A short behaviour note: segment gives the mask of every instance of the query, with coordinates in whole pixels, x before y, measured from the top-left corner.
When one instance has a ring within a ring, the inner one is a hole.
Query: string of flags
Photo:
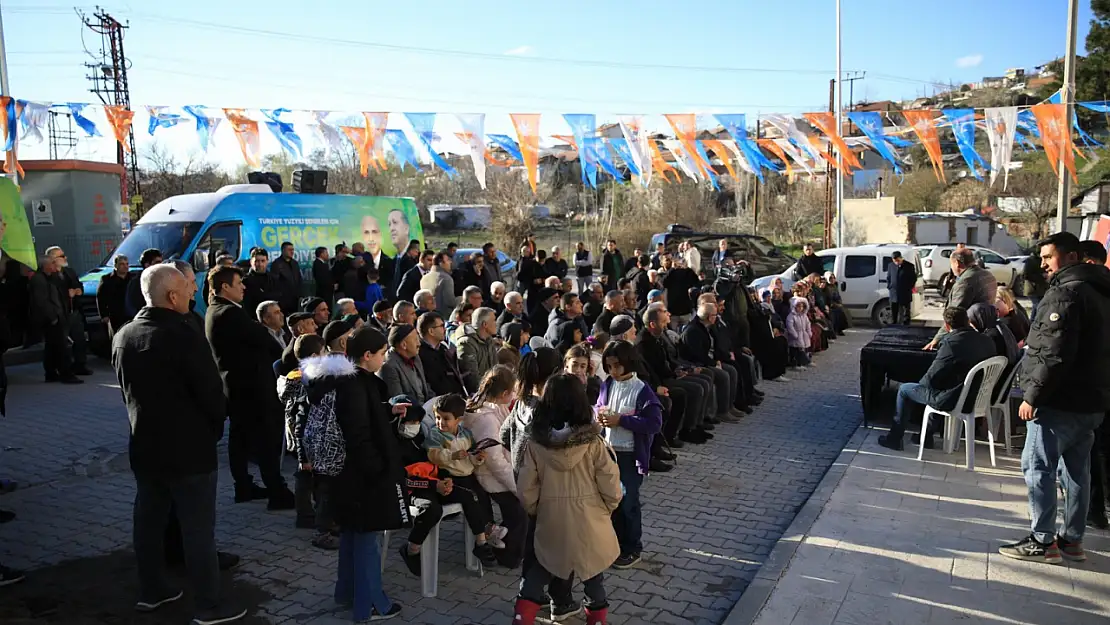
[[[968,169],[980,181],[987,174],[993,187],[1000,174],[1007,185],[1014,145],[1025,151],[1043,149],[1056,175],[1076,178],[1075,155],[1084,156],[1074,137],[1087,149],[1103,146],[1080,128],[1077,115],[1068,121],[1058,93],[1044,102],[1030,107],[1012,107],[907,110],[890,113],[855,111],[847,113],[848,126],[859,130],[860,136],[845,136],[830,112],[759,115],[759,119],[770,126],[769,137],[750,136],[745,114],[717,114],[700,118],[694,113],[664,115],[674,138],[646,132],[642,115],[625,115],[599,129],[595,114],[563,114],[572,134],[550,136],[578,153],[582,183],[596,189],[601,173],[623,183],[626,170],[634,182],[646,187],[655,179],[671,184],[684,177],[720,188],[720,168],[734,178],[740,170],[764,179],[764,171],[786,175],[791,183],[801,174],[815,176],[827,164],[848,174],[864,168],[858,156],[869,149],[890,165],[899,178],[904,175],[905,158],[901,152],[918,142],[923,146],[938,180],[945,181],[939,131],[949,130]],[[437,113],[402,113],[409,128],[389,127],[389,112],[364,112],[357,116],[329,111],[225,108],[142,106],[148,136],[192,122],[201,151],[212,149],[215,132],[225,124],[232,130],[246,163],[253,168],[261,167],[263,128],[295,161],[305,156],[305,131],[329,152],[343,147],[345,140],[355,149],[363,176],[392,166],[442,169],[450,178],[459,174],[443,156],[443,138],[435,133]],[[0,100],[0,134],[3,138],[6,172],[21,171],[16,154],[19,143],[43,143],[43,130],[53,109],[68,114],[86,137],[113,136],[127,152],[131,149],[128,139],[137,111],[110,105],[38,102],[2,96]],[[531,189],[536,192],[542,140],[540,114],[524,113],[509,115],[516,136],[485,132],[485,113],[454,115],[461,131],[454,134],[469,155],[479,184],[485,189],[486,167],[524,167]],[[978,130],[986,131],[990,152],[989,159],[978,153],[974,141]],[[1077,103],[1090,111],[1110,113],[1110,100]],[[717,127],[707,134],[708,123]]]

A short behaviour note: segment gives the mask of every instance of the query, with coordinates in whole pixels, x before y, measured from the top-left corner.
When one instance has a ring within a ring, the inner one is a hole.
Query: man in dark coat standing
[[[606,281],[605,288],[611,291],[619,288],[618,284],[625,274],[625,262],[615,240],[611,239],[607,242],[605,251],[602,256],[601,271],[602,275],[606,277]]]
[[[96,295],[98,311],[102,322],[107,325],[109,337],[113,337],[129,319],[126,310],[126,301],[127,289],[132,276],[129,269],[129,261],[126,256],[118,255],[114,260],[114,270],[102,277],[98,286]]]
[[[892,262],[887,267],[887,286],[892,320],[892,324],[910,325],[911,316],[912,294],[917,278],[917,273],[913,263],[907,262],[899,251],[895,251],[891,254]]]
[[[795,281],[800,281],[815,273],[820,274],[824,273],[824,266],[821,257],[816,256],[814,246],[808,243],[803,246],[803,255],[795,265],[794,276]]]
[[[143,271],[141,288],[149,304],[113,338],[112,360],[130,419],[129,457],[137,488],[133,522],[134,548],[138,564],[140,590],[136,610],[149,613],[184,596],[170,586],[165,574],[164,534],[172,509],[177,510],[189,579],[194,593],[195,622],[228,623],[245,617],[246,611],[220,598],[220,575],[214,539],[218,466],[217,446],[222,436],[226,405],[220,376],[203,336],[188,319],[190,302],[196,288],[172,265],[155,265]]]
[[[269,498],[268,510],[292,509],[294,505],[293,493],[287,488],[280,471],[284,418],[283,407],[276,393],[276,379],[272,363],[281,359],[282,349],[265,328],[251,319],[244,307],[244,286],[237,268],[216,268],[210,274],[213,296],[206,313],[205,330],[224,384],[231,424],[228,447],[230,469],[235,482],[235,501],[239,503],[264,498]],[[266,489],[257,487],[248,471],[248,460],[254,457]]]
[[[242,278],[244,293],[242,305],[252,316],[260,303],[271,300],[279,301],[281,296],[278,283],[275,274],[269,271],[269,254],[264,248],[258,247],[252,250],[250,261],[250,269]],[[211,292],[216,293],[214,285]]]
[[[287,316],[298,311],[299,302],[303,294],[303,279],[299,264],[294,257],[295,250],[293,244],[289,242],[282,242],[280,256],[271,265],[271,273],[275,282],[278,303],[283,313]]]
[[[58,264],[55,258],[47,255],[39,259],[40,268],[30,278],[30,291],[33,322],[39,325],[44,339],[45,347],[43,361],[46,381],[80,385],[83,381],[74,375],[69,347],[67,343],[68,333],[68,319],[66,309],[62,301],[62,290],[63,286],[59,286]]]
[[[326,246],[320,246],[315,249],[315,257],[313,263],[313,278],[315,285],[315,296],[328,302],[330,307],[334,302],[336,284],[329,265],[329,252]]]

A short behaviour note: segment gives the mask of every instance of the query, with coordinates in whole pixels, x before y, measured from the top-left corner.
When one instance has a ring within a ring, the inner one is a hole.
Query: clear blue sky
[[[125,39],[133,106],[153,104],[370,111],[486,112],[488,132],[512,132],[508,112],[541,112],[543,135],[569,132],[559,113],[597,112],[599,123],[615,120],[615,114],[644,113],[650,126],[663,126],[659,114],[678,112],[798,113],[823,108],[835,66],[834,0],[702,0],[696,3],[563,0],[559,2],[305,0],[192,0],[187,3],[107,0],[100,5],[131,27]],[[931,81],[958,84],[1000,74],[1009,67],[1032,67],[1064,54],[1067,0],[936,0],[904,4],[883,0],[843,0],[843,69],[867,71],[866,79],[855,82],[855,100],[903,99],[933,92]],[[52,0],[0,0],[6,38],[11,90],[16,97],[40,101],[95,101],[85,78],[81,23],[69,3]],[[173,150],[187,152],[197,145],[192,131],[179,126],[163,136]],[[240,157],[229,133],[219,138],[213,160],[233,165]],[[78,156],[111,158],[109,140],[88,140],[79,145]],[[1090,22],[1089,1],[1080,3],[1080,50]],[[458,128],[452,117],[441,115],[436,132],[448,135]],[[85,44],[96,53],[100,38],[85,30]],[[24,147],[22,158],[41,156],[46,151]],[[141,145],[150,143],[142,119]],[[390,126],[407,128],[396,115]],[[278,149],[266,137],[265,151]]]

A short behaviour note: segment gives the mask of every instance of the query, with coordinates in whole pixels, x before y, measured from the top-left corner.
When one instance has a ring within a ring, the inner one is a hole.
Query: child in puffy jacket
[[[808,365],[810,361],[808,351],[811,345],[812,328],[808,315],[808,301],[802,297],[792,297],[791,302],[791,311],[785,321],[787,339],[791,366],[804,367]]]

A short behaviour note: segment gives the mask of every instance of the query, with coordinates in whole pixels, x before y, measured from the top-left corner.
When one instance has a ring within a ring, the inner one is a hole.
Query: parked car
[[[517,266],[517,262],[500,250],[496,251],[501,271],[502,281],[506,283],[511,290],[513,284],[515,284],[515,278]],[[473,254],[483,251],[478,248],[461,248],[456,250],[454,261],[454,266],[457,267],[468,261]]]
[[[1010,287],[1016,296],[1025,296],[1025,281],[1024,274],[1026,265],[1030,258],[1028,254],[1023,255],[1006,257],[1011,261],[1016,273],[1013,282]]]
[[[746,261],[751,267],[752,275],[757,276],[780,272],[795,263],[796,259],[786,254],[766,238],[755,235],[736,233],[719,233],[697,232],[690,228],[679,224],[673,224],[666,227],[666,232],[653,235],[649,251],[653,253],[659,243],[663,243],[669,252],[676,253],[679,243],[689,240],[702,254],[702,270],[708,279],[713,279],[716,273],[711,258],[718,249],[718,243],[722,238],[729,241],[729,252],[734,261]]]
[[[949,260],[956,244],[928,244],[913,247],[920,261],[921,273],[926,287],[935,287],[945,296],[951,280]],[[982,266],[994,275],[999,285],[1012,285],[1016,277],[1021,275],[1024,265],[1015,262],[987,248],[976,246],[966,246],[974,252]]]
[[[924,306],[922,273],[917,259],[909,245],[883,244],[824,249],[815,253],[821,258],[826,272],[831,271],[837,277],[845,310],[854,318],[870,319],[875,325],[888,325],[891,321],[886,275],[887,268],[893,261],[891,253],[898,250],[908,262],[913,262],[918,269],[918,281],[913,293],[911,308],[911,318],[919,314]],[[782,278],[785,290],[789,290],[794,284],[793,276],[794,264],[778,275],[765,276],[752,281],[751,286],[758,289],[767,287],[775,277]]]

